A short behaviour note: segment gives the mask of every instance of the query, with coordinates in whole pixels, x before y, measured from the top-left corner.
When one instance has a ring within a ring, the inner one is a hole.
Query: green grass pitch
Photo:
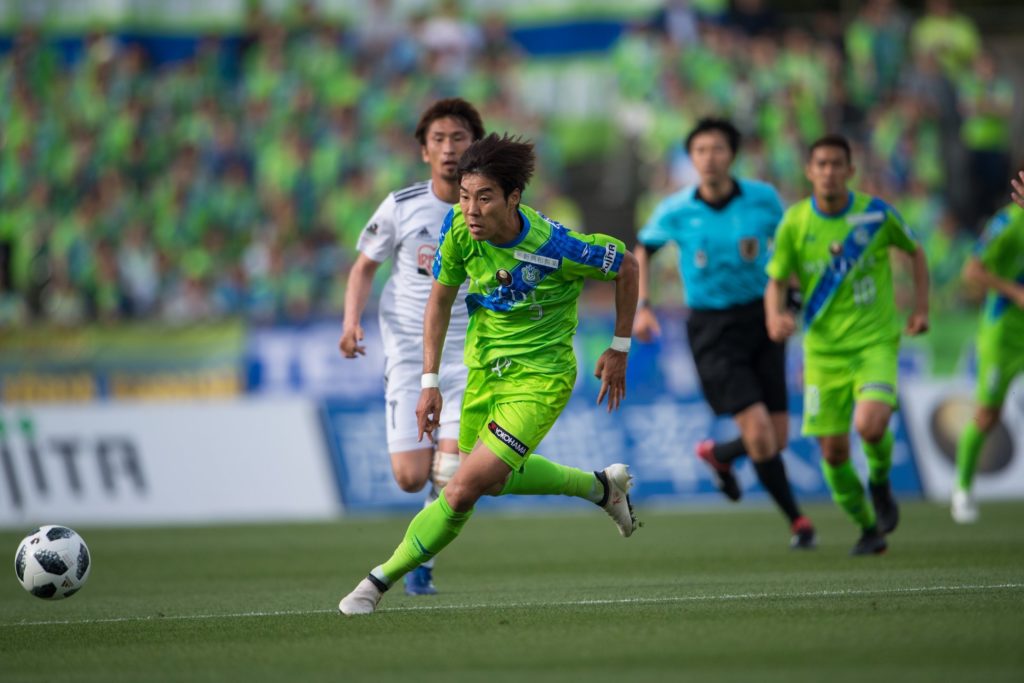
[[[9,574],[0,583],[0,681],[528,681],[890,681],[1022,681],[1024,671],[1024,503],[983,505],[981,522],[969,528],[953,525],[944,506],[912,502],[903,505],[903,519],[884,557],[848,558],[856,530],[829,504],[809,506],[819,529],[820,548],[804,553],[789,551],[787,528],[774,510],[750,505],[704,511],[639,511],[646,524],[632,539],[620,539],[604,513],[581,506],[579,514],[514,516],[480,513],[437,562],[438,596],[409,598],[396,586],[373,616],[347,619],[336,612],[337,601],[374,565],[387,557],[404,530],[406,519],[348,519],[337,523],[199,528],[80,529],[93,554],[93,574],[84,589],[70,600],[49,603],[24,593],[13,574],[13,555],[22,533],[0,532],[0,547],[10,551]]]

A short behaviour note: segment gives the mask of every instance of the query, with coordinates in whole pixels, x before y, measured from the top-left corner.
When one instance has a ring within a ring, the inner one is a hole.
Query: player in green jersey
[[[847,189],[854,172],[849,143],[840,136],[827,136],[812,144],[805,172],[813,187],[813,196],[793,205],[784,215],[775,236],[775,251],[766,269],[771,279],[765,293],[766,321],[770,337],[781,342],[796,330],[796,320],[785,304],[789,277],[797,275],[804,300],[804,435],[818,437],[823,456],[822,470],[836,503],[857,523],[863,533],[850,554],[862,555],[883,553],[887,547],[885,536],[898,524],[898,509],[889,484],[893,437],[887,426],[897,402],[896,383],[900,331],[896,317],[889,252],[891,246],[913,255],[914,307],[904,331],[907,335],[919,335],[928,329],[928,273],[924,253],[897,212],[881,199]],[[867,456],[872,506],[867,505],[863,485],[850,460],[849,436],[851,415]]]
[[[1009,204],[992,218],[979,242],[974,256],[965,264],[964,275],[965,279],[988,290],[983,310],[977,341],[978,363],[976,398],[978,404],[974,415],[961,434],[957,449],[957,479],[951,502],[951,515],[957,523],[974,523],[979,515],[971,490],[978,459],[987,435],[996,424],[1009,388],[1016,377],[1024,373],[1024,199],[1021,206]]]
[[[432,268],[435,280],[424,314],[424,369],[421,397],[416,411],[421,437],[437,428],[442,406],[437,374],[446,330],[459,287],[468,277],[470,286],[466,302],[470,316],[464,355],[469,374],[462,406],[459,445],[464,461],[436,501],[417,514],[391,558],[373,569],[338,605],[345,615],[371,614],[386,590],[409,571],[435,556],[458,535],[482,495],[567,495],[591,500],[609,513],[622,536],[630,536],[638,525],[627,494],[633,483],[626,465],[616,464],[594,473],[558,464],[532,452],[552,426],[569,399],[577,372],[572,342],[578,322],[576,305],[585,279],[614,280],[616,319],[612,344],[598,359],[594,375],[601,379],[598,405],[607,397],[608,411],[616,409],[624,398],[627,357],[638,292],[638,265],[621,241],[604,235],[575,233],[520,202],[534,167],[533,144],[492,134],[470,146],[458,163],[460,202],[446,217]]]

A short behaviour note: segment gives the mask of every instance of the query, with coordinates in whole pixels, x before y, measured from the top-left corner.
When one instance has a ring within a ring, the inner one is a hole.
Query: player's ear
[[[424,163],[429,163],[430,159],[428,154],[427,145],[421,145],[421,158]]]
[[[518,207],[521,199],[521,190],[517,188],[509,193],[507,197],[507,203],[512,206]]]

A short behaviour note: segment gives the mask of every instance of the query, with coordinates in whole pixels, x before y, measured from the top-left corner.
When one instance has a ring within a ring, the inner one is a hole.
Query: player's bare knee
[[[974,420],[979,430],[985,433],[991,431],[998,421],[1000,412],[998,408],[984,407],[978,407],[975,413]]]
[[[855,425],[858,434],[862,440],[871,443],[876,443],[882,440],[888,427],[888,422],[872,418],[866,418]]]
[[[741,430],[741,435],[749,457],[756,462],[760,462],[770,459],[777,451],[774,427],[763,407],[759,405],[746,410],[736,418]]]
[[[443,494],[449,506],[456,512],[466,512],[472,509],[481,496],[482,492],[478,491],[476,487],[468,485],[463,481],[456,477],[445,487]]]
[[[839,466],[846,462],[849,458],[849,443],[841,439],[831,439],[827,438],[820,441],[820,445],[823,459],[830,465],[834,467]]]
[[[413,472],[408,470],[396,470],[394,473],[396,483],[404,492],[414,493],[423,489],[428,480],[428,473]]]

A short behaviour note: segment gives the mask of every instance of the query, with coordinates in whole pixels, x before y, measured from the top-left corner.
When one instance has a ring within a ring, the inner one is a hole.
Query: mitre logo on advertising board
[[[0,506],[22,509],[30,499],[44,499],[58,496],[85,499],[123,495],[127,493],[143,496],[147,493],[147,482],[139,446],[131,436],[120,434],[89,434],[40,431],[30,415],[19,416],[16,420],[0,414]]]

